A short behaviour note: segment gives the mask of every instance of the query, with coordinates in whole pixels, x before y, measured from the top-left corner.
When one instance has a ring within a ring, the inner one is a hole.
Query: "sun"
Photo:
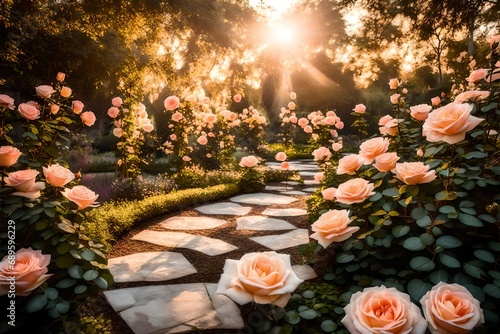
[[[284,46],[292,46],[296,42],[296,38],[297,32],[295,27],[287,22],[280,21],[278,22],[269,23],[269,32],[270,32],[269,36],[271,43],[278,44]]]
[[[296,4],[298,0],[250,0],[250,5],[255,8],[263,14],[270,18],[274,18],[275,19],[281,17],[288,11]]]

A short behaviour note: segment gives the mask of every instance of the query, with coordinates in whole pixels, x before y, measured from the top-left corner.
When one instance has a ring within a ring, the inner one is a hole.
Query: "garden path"
[[[109,258],[109,268],[117,284],[111,289],[104,292],[107,301],[127,324],[133,333],[179,333],[200,329],[234,330],[243,328],[244,324],[239,307],[224,295],[215,294],[218,280],[213,278],[220,276],[225,258],[239,259],[241,254],[258,251],[272,250],[290,254],[294,271],[304,280],[316,277],[314,270],[306,265],[302,265],[296,251],[298,246],[310,242],[306,219],[305,200],[318,186],[312,178],[319,169],[312,160],[291,161],[291,169],[297,169],[304,180],[304,184],[289,181],[267,186],[263,192],[236,196],[224,201],[199,206],[186,210],[139,231],[135,231],[128,242],[141,243],[148,250]],[[213,273],[211,281],[207,281],[199,271],[209,271]],[[196,277],[184,283],[171,283],[187,277]],[[273,168],[279,168],[278,163],[267,163]],[[243,242],[238,242],[239,238],[248,238]],[[214,258],[222,259],[212,264]]]

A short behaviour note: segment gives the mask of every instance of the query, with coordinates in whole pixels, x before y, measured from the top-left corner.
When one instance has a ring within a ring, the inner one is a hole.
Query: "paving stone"
[[[239,205],[239,204],[228,202],[222,202],[218,203],[210,204],[197,207],[194,209],[204,214],[221,215],[234,215],[243,216],[249,213],[252,208]]]
[[[236,196],[229,199],[234,202],[255,205],[284,205],[292,203],[298,200],[296,198],[282,195],[266,193],[253,193],[249,194],[245,194]]]
[[[299,175],[304,176],[313,176],[318,173],[314,171],[301,171],[300,170]]]
[[[315,180],[304,180],[304,185],[318,185],[321,183]]]
[[[284,186],[266,186],[265,189],[267,191],[286,191],[288,187]]]
[[[299,185],[300,183],[296,181],[283,181],[279,183],[290,186],[291,185]]]
[[[144,241],[163,246],[175,248],[186,248],[198,251],[211,256],[220,255],[239,248],[237,247],[218,239],[211,238],[203,236],[199,236],[182,232],[165,232],[148,230],[144,230],[130,239]]]
[[[202,217],[174,216],[160,223],[160,226],[167,229],[180,230],[195,230],[212,229],[226,224],[228,222],[225,220],[208,217]]]
[[[192,274],[197,273],[197,271],[181,253],[169,252],[166,251],[162,252],[144,252],[108,259],[108,267],[116,282],[158,281],[163,281],[178,278]]]
[[[243,217],[237,218],[237,230],[286,230],[295,229],[296,227],[284,220],[280,219],[271,218],[262,216],[247,216]]]
[[[300,279],[304,280],[308,280],[316,278],[317,276],[313,268],[308,265],[293,265],[292,268],[295,273]]]
[[[136,334],[144,334],[177,333],[191,331],[195,328],[203,329],[226,328],[231,328],[235,329],[243,327],[239,309],[229,298],[225,299],[221,297],[212,298],[207,292],[213,291],[215,283],[207,285],[203,283],[149,286],[105,291],[104,294],[110,304]]]
[[[302,189],[302,191],[309,192],[314,192],[318,189],[320,188],[318,187],[310,187]]]
[[[303,209],[293,208],[285,208],[281,209],[277,208],[268,208],[262,212],[263,215],[274,216],[282,217],[285,216],[297,216],[306,215],[307,211]]]
[[[278,235],[271,235],[265,236],[248,238],[260,244],[273,250],[279,250],[292,247],[301,245],[309,243],[309,234],[307,229],[298,229],[284,234]]]
[[[285,191],[281,192],[282,194],[291,195],[310,195],[307,193],[302,191],[296,190],[287,190],[289,191]]]

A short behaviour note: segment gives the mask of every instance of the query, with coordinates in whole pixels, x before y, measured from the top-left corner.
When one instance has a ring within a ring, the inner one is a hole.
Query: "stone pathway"
[[[105,297],[114,310],[120,315],[134,333],[148,334],[153,333],[179,333],[207,329],[236,330],[244,327],[239,306],[223,295],[215,294],[217,283],[205,282],[178,284],[168,284],[168,281],[197,273],[197,263],[190,263],[182,253],[186,249],[203,253],[210,257],[224,254],[225,258],[240,259],[231,257],[231,252],[239,248],[221,239],[206,236],[203,232],[231,226],[228,220],[210,216],[221,216],[237,220],[233,232],[245,235],[261,248],[278,251],[284,249],[291,254],[300,245],[309,242],[309,230],[298,227],[286,220],[297,217],[306,219],[307,211],[302,207],[293,207],[294,203],[307,196],[316,189],[318,183],[313,180],[314,174],[319,171],[317,165],[311,160],[291,161],[290,169],[298,170],[304,180],[304,184],[288,181],[279,185],[267,186],[263,192],[235,196],[225,201],[203,205],[193,208],[200,216],[185,216],[182,212],[159,223],[156,228],[147,228],[132,236],[131,240],[165,247],[172,251],[143,252],[108,259],[109,268],[117,283],[161,282],[160,285],[145,284],[141,286],[112,289],[104,292]],[[293,268],[299,277],[305,280],[317,277],[313,269],[306,265],[295,264]],[[270,162],[271,168],[279,168],[279,164]],[[214,268],[217,272],[221,272],[223,268]],[[256,250],[244,249],[247,253]],[[255,231],[259,236],[251,236]]]

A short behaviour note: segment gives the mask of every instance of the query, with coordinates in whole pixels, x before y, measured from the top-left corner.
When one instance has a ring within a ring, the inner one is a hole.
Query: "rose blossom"
[[[489,69],[479,69],[472,71],[469,76],[465,79],[469,82],[477,82],[483,79],[488,75],[489,71]]]
[[[56,104],[51,104],[50,107],[50,112],[55,115],[56,114],[57,114],[60,109],[60,107]]]
[[[425,121],[423,120],[427,119],[429,113],[432,108],[433,107],[427,104],[418,104],[420,105],[412,106],[410,108],[411,116],[415,119],[421,121]]]
[[[390,120],[384,125],[385,126],[379,127],[379,130],[382,135],[395,136],[398,134],[399,130],[398,126],[399,122],[403,121],[403,119],[394,119],[394,118]]]
[[[367,140],[360,145],[359,155],[365,159],[365,164],[371,164],[375,159],[379,155],[384,153],[388,150],[390,142],[389,138],[377,137],[372,139]]]
[[[409,295],[398,291],[395,287],[387,288],[383,285],[378,287],[369,287],[357,292],[352,295],[348,305],[344,307],[345,315],[341,321],[346,327],[351,334],[385,333],[404,334],[425,334],[427,323],[422,316],[418,307],[411,302]]]
[[[68,169],[58,164],[54,164],[47,167],[43,167],[43,174],[45,175],[47,183],[55,187],[61,187],[65,185],[74,179],[75,175]]]
[[[65,86],[64,85],[61,89],[60,93],[62,97],[67,98],[71,96],[72,92],[71,88]]]
[[[204,118],[203,117],[203,121],[210,124],[214,123],[217,119],[217,116],[213,114],[206,114]]]
[[[9,173],[7,178],[5,180],[6,185],[14,188],[19,191],[23,192],[27,192],[35,183],[36,176],[40,173],[38,171],[31,169],[21,170]]]
[[[479,302],[466,288],[456,283],[450,284],[439,282],[420,299],[424,315],[428,323],[428,328],[432,334],[454,333],[459,334],[471,333],[475,327],[479,326],[485,322],[484,315]]]
[[[336,200],[341,203],[346,204],[361,203],[376,193],[372,190],[374,190],[374,184],[367,181],[361,178],[356,178],[347,181],[339,185],[335,193]]]
[[[296,124],[298,122],[298,118],[297,117],[292,115],[289,119],[291,123]]]
[[[303,128],[304,127],[309,123],[309,120],[306,118],[300,118],[298,121],[298,125]]]
[[[317,172],[314,176],[315,181],[317,182],[321,182],[324,178],[324,174],[320,172],[318,174]]]
[[[422,157],[424,154],[423,150],[420,148],[418,148],[416,153],[418,157]]]
[[[251,302],[255,302],[259,304],[273,304],[283,308],[286,305],[292,293],[303,281],[294,272],[292,268],[289,254],[279,254],[273,251],[268,252],[261,252],[249,253],[242,256],[240,260],[226,259],[222,274],[218,284],[216,294],[223,294],[239,304],[244,305]]]
[[[172,134],[168,137],[173,141],[175,141],[177,139],[177,135],[176,134]]]
[[[179,112],[175,112],[172,116],[172,120],[176,122],[178,122],[183,118],[183,114]]]
[[[399,80],[396,78],[392,78],[394,79],[390,79],[389,84],[388,82],[390,89],[394,90],[398,88],[400,84]]]
[[[340,151],[342,149],[343,145],[341,142],[336,142],[332,143],[332,149],[336,152]]]
[[[242,167],[251,168],[257,165],[259,162],[258,158],[254,156],[250,155],[242,158],[239,164]]]
[[[282,162],[286,160],[287,158],[286,154],[283,152],[278,152],[275,156],[275,160]]]
[[[9,167],[16,163],[21,155],[21,151],[17,148],[12,146],[0,146],[0,167]]]
[[[152,124],[148,123],[146,124],[144,124],[143,127],[143,131],[147,133],[148,133],[152,132],[154,128]]]
[[[89,127],[95,124],[96,118],[95,114],[91,111],[85,111],[87,112],[83,112],[80,116],[83,123]]]
[[[322,191],[322,195],[326,200],[330,200],[330,201],[334,200],[335,196],[335,195],[337,188],[331,187],[329,188],[327,188]]]
[[[313,131],[312,127],[309,125],[305,125],[303,129],[305,133],[312,133]]]
[[[111,100],[112,106],[116,107],[120,107],[122,105],[123,101],[121,97],[115,97]]]
[[[358,226],[351,227],[347,226],[354,220],[349,218],[349,210],[330,210],[320,216],[318,220],[311,225],[311,230],[316,233],[310,234],[310,238],[317,240],[320,245],[325,249],[334,242],[341,242],[346,240],[354,233],[359,230]]]
[[[15,292],[17,296],[27,296],[32,293],[32,291],[44,283],[52,274],[47,274],[48,270],[47,267],[50,263],[51,256],[48,254],[42,254],[41,250],[34,250],[31,248],[20,248],[16,253],[14,257],[16,263],[12,264],[10,256],[5,255],[0,264],[0,295],[4,295],[9,294],[11,282],[15,282]]]
[[[86,187],[82,185],[77,185],[70,189],[66,187],[62,193],[67,199],[73,202],[78,205],[78,210],[81,210],[95,203],[99,195],[97,195],[92,191]]]
[[[113,131],[113,135],[118,138],[121,138],[123,135],[123,129],[121,128],[114,128]]]
[[[400,180],[409,185],[413,185],[432,182],[436,177],[435,170],[429,170],[430,166],[426,165],[422,162],[406,162],[402,163],[396,163],[395,169],[391,171],[395,174],[396,178]]]
[[[208,141],[207,137],[202,135],[203,136],[198,137],[197,142],[199,142],[197,143],[201,145],[205,145],[209,142]]]
[[[392,104],[397,104],[399,102],[400,94],[394,94],[390,96],[390,100]]]
[[[14,103],[14,99],[9,96],[5,94],[0,94],[0,108],[7,108],[11,110],[14,110],[15,108]]]
[[[401,158],[397,156],[397,153],[391,152],[387,153],[384,153],[380,155],[375,158],[375,163],[372,165],[380,172],[388,172],[395,168],[396,162]]]
[[[366,106],[363,104],[357,104],[354,109],[351,109],[355,112],[360,114],[364,114],[366,110]]]
[[[36,92],[39,97],[44,98],[49,98],[55,91],[53,87],[49,85],[41,85],[36,87],[35,88]]]
[[[60,82],[64,81],[65,79],[66,74],[62,72],[58,72],[56,76],[56,80]]]
[[[116,107],[110,107],[107,112],[107,115],[112,118],[116,118],[117,117],[119,113],[119,109]]]
[[[431,102],[432,106],[437,106],[439,105],[441,101],[440,97],[437,96],[433,98],[432,97]]]
[[[360,156],[356,154],[350,154],[339,159],[336,174],[338,175],[347,174],[351,175],[355,175],[357,170],[364,164],[364,159]]]
[[[24,118],[28,120],[34,120],[40,118],[40,111],[38,108],[31,104],[25,103],[21,103],[18,107],[18,111],[20,115]]]
[[[478,100],[484,99],[490,95],[490,91],[465,91],[467,92],[463,92],[456,96],[456,97],[453,103],[474,102]]]
[[[176,96],[168,96],[164,101],[164,106],[166,110],[171,111],[175,110],[176,109],[180,106],[180,101],[178,97]]]
[[[238,93],[234,95],[233,98],[234,102],[238,103],[241,102],[242,98],[242,95],[239,93]]]
[[[341,121],[339,121],[335,123],[335,127],[338,129],[343,129],[344,127],[344,123]]]
[[[386,115],[384,116],[379,119],[378,125],[383,126],[385,126],[387,123],[393,119],[393,117],[389,115]]]
[[[291,92],[289,93],[289,97],[291,100],[295,100],[297,96],[295,92]]]
[[[333,116],[328,116],[324,118],[323,121],[326,125],[334,125],[336,120],[337,119]]]
[[[315,161],[326,161],[330,159],[331,158],[331,154],[330,150],[326,147],[320,147],[312,152]]]
[[[184,162],[188,162],[191,161],[191,158],[187,156],[183,156],[182,159]]]
[[[280,166],[282,168],[280,169],[286,170],[290,167],[290,163],[287,161],[283,161]]]
[[[450,103],[450,104],[437,109],[430,113],[428,119],[423,123],[422,133],[429,142],[436,142],[443,141],[453,145],[465,139],[466,132],[472,130],[484,120],[471,115],[470,114],[474,105],[465,103],[461,104]]]
[[[81,101],[77,100],[73,100],[75,101],[72,101],[72,107],[73,111],[75,114],[79,114],[83,111],[84,105]]]

